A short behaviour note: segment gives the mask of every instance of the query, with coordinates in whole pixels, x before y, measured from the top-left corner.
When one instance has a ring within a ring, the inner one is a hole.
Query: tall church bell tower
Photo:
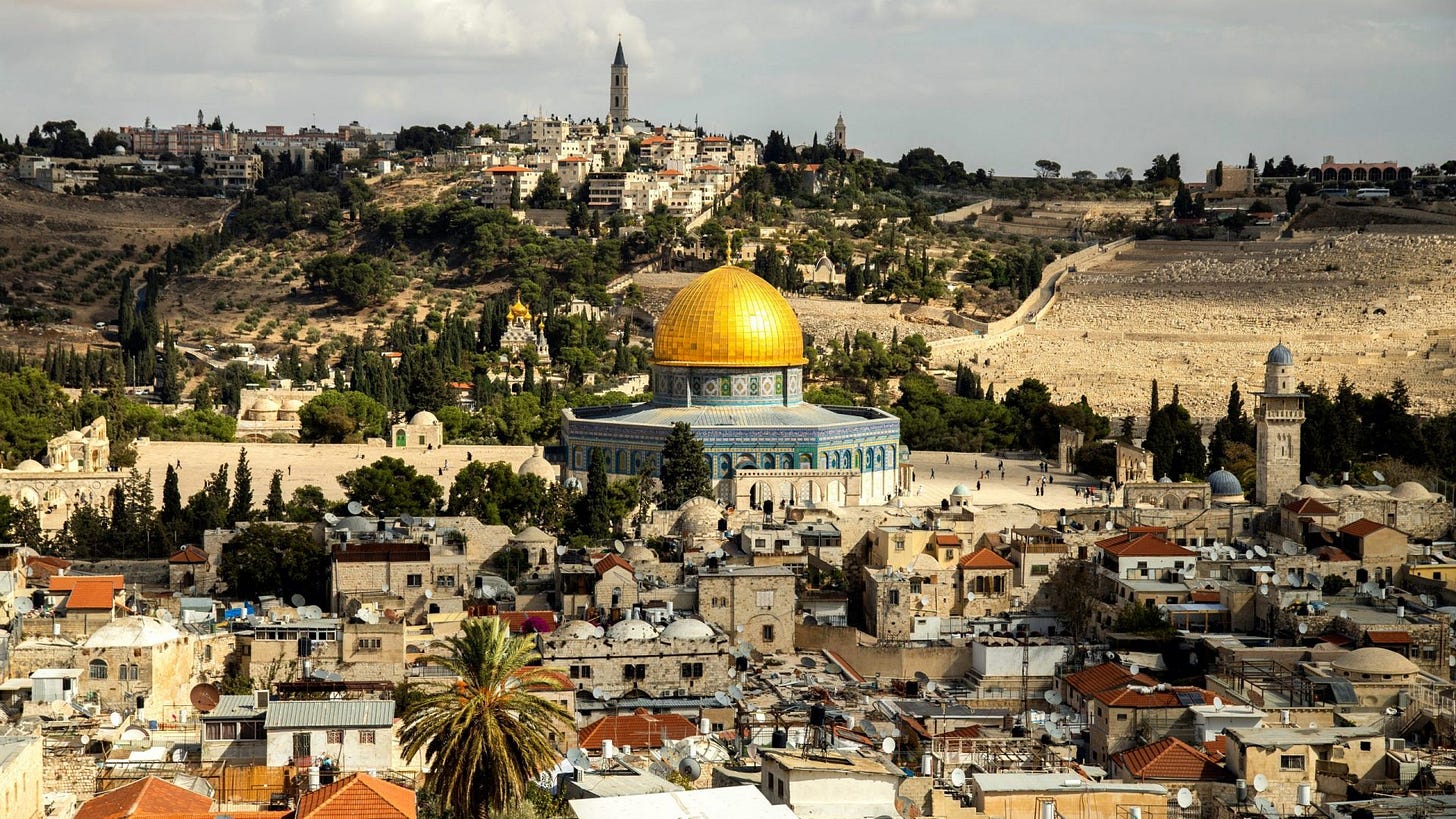
[[[611,86],[610,93],[609,118],[615,128],[619,128],[630,118],[628,78],[629,70],[625,58],[621,41],[619,37],[614,61],[611,66],[610,71]]]
[[[1257,482],[1254,496],[1258,504],[1269,505],[1278,503],[1282,494],[1293,490],[1301,483],[1300,434],[1305,417],[1303,403],[1306,394],[1298,392],[1293,372],[1292,352],[1280,342],[1267,356],[1264,390],[1256,394],[1258,404],[1255,410]]]

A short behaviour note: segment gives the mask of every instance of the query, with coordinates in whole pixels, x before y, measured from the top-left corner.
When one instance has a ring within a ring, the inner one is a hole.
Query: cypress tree
[[[282,478],[283,474],[281,470],[275,470],[270,483],[270,488],[265,503],[265,519],[272,521],[285,520],[286,507],[282,487]]]
[[[250,516],[252,511],[253,495],[251,484],[251,471],[246,454],[246,449],[242,448],[240,453],[234,478],[234,491],[227,518],[229,524],[235,524],[239,521],[246,521]]]
[[[609,487],[605,450],[593,447],[588,474],[587,488],[583,502],[583,525],[584,533],[593,539],[603,539],[611,534]]]
[[[1152,379],[1149,415],[1149,422],[1156,415],[1161,408],[1161,405],[1159,400],[1158,383],[1156,379]]]
[[[163,524],[172,524],[179,520],[182,512],[182,501],[176,471],[173,465],[169,463],[166,470],[162,495],[162,506],[160,519]]]
[[[661,472],[662,489],[658,501],[665,509],[675,509],[690,498],[707,495],[711,490],[709,469],[702,443],[692,431],[690,425],[681,422],[675,423],[664,443]]]

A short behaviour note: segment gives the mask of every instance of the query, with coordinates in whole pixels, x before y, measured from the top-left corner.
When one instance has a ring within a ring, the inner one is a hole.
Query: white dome
[[[518,533],[512,535],[509,539],[511,542],[520,543],[543,544],[556,542],[556,538],[533,525],[524,528]]]
[[[178,639],[183,635],[176,628],[153,617],[141,616],[130,616],[117,619],[99,628],[91,634],[83,645],[88,648],[131,647],[143,647],[156,645]]]
[[[410,425],[428,425],[432,426],[441,424],[439,420],[432,412],[425,410],[421,410],[412,417],[409,422]]]
[[[1419,669],[1414,663],[1405,657],[1391,650],[1375,647],[1365,647],[1333,660],[1330,665],[1336,670],[1348,673],[1375,675],[1403,675],[1419,673]]]
[[[699,535],[717,533],[718,523],[722,516],[716,501],[702,496],[688,499],[679,507],[680,513],[676,526],[679,533]]]
[[[970,488],[965,484],[956,484],[951,491],[951,497],[968,497],[972,494]]]
[[[14,471],[21,472],[41,472],[46,471],[44,466],[38,462],[32,459],[26,459],[18,464]]]
[[[1328,497],[1327,493],[1312,484],[1305,483],[1300,485],[1290,492],[1290,495],[1300,498],[1324,498]]]
[[[276,401],[267,397],[261,397],[254,401],[250,408],[250,411],[257,412],[265,412],[278,411],[281,405]]]
[[[551,636],[555,638],[570,639],[591,639],[596,638],[596,627],[586,620],[574,620],[567,623],[555,631]]]
[[[82,441],[84,437],[83,433],[79,430],[71,430],[66,433],[66,438],[70,441],[76,442],[77,441]]]
[[[689,618],[685,618],[672,621],[661,633],[661,637],[673,640],[693,640],[710,639],[717,636],[712,627],[700,620]]]
[[[302,409],[303,402],[296,399],[288,399],[283,401],[280,407],[282,411],[296,412]]]
[[[555,482],[558,477],[558,470],[554,467],[543,457],[543,453],[541,447],[536,447],[532,454],[517,469],[517,475],[534,475],[540,478],[549,485]]]
[[[1390,492],[1391,497],[1402,500],[1408,500],[1412,501],[1425,500],[1429,498],[1431,493],[1422,485],[1413,481],[1407,481],[1399,484]]]
[[[624,620],[612,626],[607,630],[606,635],[607,639],[622,640],[648,640],[655,639],[658,635],[657,629],[648,622],[640,620]]]
[[[655,552],[640,543],[634,543],[626,548],[622,556],[635,566],[644,563],[654,563],[659,562],[658,558]]]
[[[624,136],[630,137],[635,136],[637,132],[632,126],[628,125],[624,125],[621,129],[620,134]]]

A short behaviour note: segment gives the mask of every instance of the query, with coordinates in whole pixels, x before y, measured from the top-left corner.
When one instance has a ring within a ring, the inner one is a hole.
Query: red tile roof
[[[1170,736],[1145,746],[1113,754],[1113,758],[1117,765],[1139,780],[1149,779],[1179,781],[1223,781],[1229,778],[1229,772],[1208,755],[1177,738]]]
[[[1180,686],[1161,691],[1146,693],[1129,688],[1113,689],[1099,692],[1094,695],[1097,700],[1110,707],[1147,709],[1156,709],[1183,708],[1188,707],[1179,701],[1178,694],[1194,693],[1201,696],[1202,704],[1208,705],[1213,703],[1215,695],[1211,692],[1190,686],[1184,687]]]
[[[1226,735],[1220,734],[1209,740],[1203,742],[1203,749],[1208,756],[1216,761],[1221,761],[1226,757],[1227,751],[1227,739]]]
[[[533,633],[550,633],[556,629],[556,613],[549,610],[523,610],[517,611],[499,612],[496,616],[507,624],[512,633],[520,634],[527,632],[527,621],[534,621],[531,629]]]
[[[678,714],[650,714],[644,709],[639,709],[633,714],[607,716],[586,726],[579,733],[579,747],[590,750],[600,750],[604,740],[611,740],[617,747],[650,748],[662,747],[664,732],[668,739],[674,741],[697,735],[699,731],[692,721]]]
[[[982,726],[973,724],[956,728],[938,735],[937,738],[979,738],[983,735]]]
[[[71,562],[59,557],[49,556],[33,556],[26,559],[25,565],[27,577],[36,582],[48,581],[55,576],[62,574],[72,566]]]
[[[530,172],[531,169],[521,166],[508,164],[489,168],[488,167],[487,172],[492,173],[519,173]]]
[[[1324,546],[1313,551],[1318,560],[1326,562],[1337,562],[1350,561],[1354,559],[1342,550],[1333,546]]]
[[[1326,516],[1338,514],[1335,510],[1320,501],[1313,498],[1302,498],[1285,504],[1283,508],[1297,515],[1306,516]]]
[[[1128,668],[1114,662],[1105,662],[1068,675],[1064,679],[1070,687],[1085,696],[1091,696],[1099,692],[1132,684],[1147,685],[1155,685],[1157,680],[1145,674],[1132,675]]]
[[[958,536],[952,533],[946,533],[938,532],[935,536],[935,541],[937,545],[946,546],[956,546],[960,545],[960,540]]]
[[[85,802],[74,815],[74,819],[118,819],[165,814],[199,813],[207,811],[212,807],[212,799],[152,776],[144,778],[99,795]]]
[[[588,161],[585,157],[577,156],[570,156],[559,159],[557,163],[584,163]]]
[[[205,551],[196,545],[187,545],[171,554],[168,559],[169,564],[204,564],[208,562],[208,557]]]
[[[297,819],[392,819],[417,819],[415,791],[360,773],[355,773],[301,797],[296,812]]]
[[[1409,632],[1405,631],[1367,631],[1365,636],[1369,642],[1385,645],[1406,644],[1411,644],[1411,636]]]
[[[635,575],[635,571],[631,563],[621,556],[616,554],[609,554],[594,563],[594,569],[599,576],[604,574],[613,567],[620,567]]]
[[[662,176],[680,176],[681,172],[675,169],[668,169],[660,172],[659,175]]]
[[[1384,525],[1366,518],[1361,518],[1338,529],[1340,533],[1350,535],[1354,537],[1362,538],[1379,531],[1388,528]]]
[[[69,575],[53,577],[50,588],[54,591],[69,591],[65,606],[69,610],[110,610],[113,605],[116,593],[124,587],[124,581],[121,575],[82,577]]]
[[[1217,603],[1221,602],[1221,596],[1219,592],[1215,590],[1199,589],[1191,592],[1190,597],[1190,602],[1195,603]]]
[[[1109,539],[1096,544],[1103,550],[1117,557],[1198,557],[1197,553],[1173,543],[1156,534],[1144,533],[1128,539]]]
[[[705,136],[702,141],[705,142],[727,142],[726,138],[721,136]]]
[[[696,166],[695,170],[709,172],[723,172],[724,168],[714,164],[705,164],[703,165]]]
[[[1008,570],[1014,568],[1012,563],[989,549],[980,549],[966,555],[960,559],[959,564],[960,568],[981,569]]]

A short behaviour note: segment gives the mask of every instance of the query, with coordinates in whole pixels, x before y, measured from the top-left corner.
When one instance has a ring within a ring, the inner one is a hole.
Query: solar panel
[[[1199,705],[1204,704],[1204,697],[1202,692],[1194,691],[1181,691],[1175,693],[1179,704],[1184,706]]]

